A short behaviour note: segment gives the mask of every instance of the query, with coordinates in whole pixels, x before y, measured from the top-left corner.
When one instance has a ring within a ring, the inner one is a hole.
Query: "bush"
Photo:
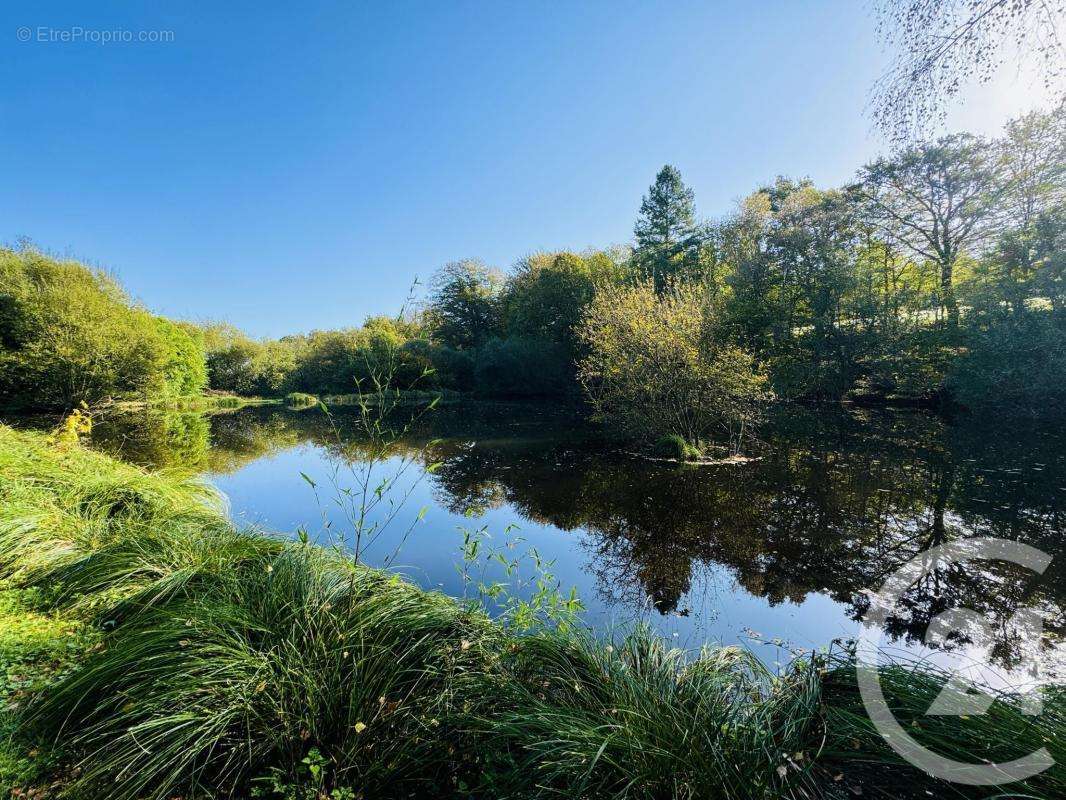
[[[654,457],[684,460],[700,457],[700,451],[691,445],[682,437],[674,433],[660,438],[653,446],[651,452]]]
[[[200,394],[207,384],[207,369],[202,336],[196,326],[185,323],[176,323],[162,317],[155,317],[154,322],[160,337],[164,344],[159,376],[156,380],[156,386],[149,389],[152,393],[173,397],[188,397]]]
[[[213,390],[232,392],[247,396],[280,396],[290,387],[297,364],[298,343],[292,340],[253,341],[231,325],[211,325],[202,329],[206,344],[209,385]]]
[[[600,292],[590,306],[580,332],[589,352],[578,368],[580,378],[594,409],[635,439],[647,441],[676,433],[693,446],[717,436],[729,438],[731,447],[738,450],[745,432],[756,421],[761,404],[768,398],[765,375],[757,368],[751,355],[719,334],[713,310],[700,289],[689,286],[677,287],[659,296],[650,282],[631,287],[608,288]]]
[[[474,387],[474,358],[470,351],[459,350],[422,338],[408,340],[401,348],[401,359],[419,365],[421,371],[424,375],[418,383],[421,389],[440,389],[460,391],[471,391]]]
[[[114,279],[74,261],[59,261],[31,249],[0,249],[0,392],[11,405],[38,408],[72,408],[80,403],[94,404],[108,397],[175,397],[201,391],[206,377],[203,349],[198,339],[185,327],[153,315],[133,305]]]
[[[997,318],[984,325],[974,324],[968,336],[968,349],[952,366],[946,382],[949,391],[960,404],[976,409],[995,407],[1028,413],[1046,413],[1066,406],[1066,316],[1047,311],[1027,311],[1017,316]]]

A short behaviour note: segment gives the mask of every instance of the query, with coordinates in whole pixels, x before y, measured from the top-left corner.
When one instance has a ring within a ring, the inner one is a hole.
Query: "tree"
[[[647,441],[673,434],[680,435],[692,446],[704,447],[712,437],[727,438],[733,451],[739,450],[746,432],[757,418],[760,405],[767,399],[766,378],[757,368],[751,354],[725,339],[703,288],[695,285],[671,287],[659,295],[650,281],[630,287],[609,287],[597,294],[586,315],[580,333],[589,353],[579,366],[579,377],[594,408],[634,439]]]
[[[621,274],[618,264],[605,253],[598,251],[584,255],[569,252],[533,254],[519,262],[517,270],[508,282],[503,301],[507,335],[530,339],[541,339],[563,349],[571,358],[577,351],[575,329],[599,286],[620,282]]]
[[[683,182],[676,167],[667,164],[659,172],[647,195],[642,200],[640,215],[635,227],[636,247],[633,256],[634,263],[643,277],[652,279],[657,290],[661,292],[672,279],[693,271],[698,261],[699,239],[694,213],[694,193]]]
[[[519,396],[551,396],[564,394],[574,386],[573,371],[567,352],[553,342],[514,337],[503,339],[491,339],[477,351],[475,367],[476,386],[479,391],[490,395]]]
[[[1021,62],[1037,63],[1046,87],[1061,93],[1066,53],[1057,31],[1065,10],[1062,0],[880,0],[880,35],[898,51],[887,72],[875,84],[872,101],[874,121],[884,131],[897,140],[917,138],[933,124],[944,120],[947,100],[953,99],[969,80],[988,82],[1003,62],[1003,46],[1013,40]]]
[[[6,403],[27,407],[69,409],[80,403],[95,404],[109,397],[177,396],[199,392],[205,379],[203,344],[184,327],[154,315],[132,303],[113,276],[89,269],[76,261],[58,261],[28,246],[18,250],[0,249],[0,394]]]
[[[717,260],[728,268],[722,298],[723,322],[738,340],[769,368],[775,392],[790,397],[838,398],[851,388],[861,372],[860,359],[871,338],[859,323],[866,309],[857,301],[860,237],[853,206],[840,191],[817,189],[811,181],[778,177],[773,184],[764,186],[743,201],[739,214],[718,227],[716,238]]]
[[[503,284],[502,274],[478,260],[469,259],[447,264],[439,270],[431,284],[432,291],[427,316],[435,338],[445,345],[458,349],[478,347],[499,332],[500,322],[499,298]]]
[[[851,190],[864,208],[864,218],[893,244],[935,264],[939,274],[940,304],[953,328],[958,325],[959,313],[955,292],[954,270],[961,253],[984,244],[995,229],[993,224],[1002,189],[1001,176],[991,150],[986,142],[967,133],[943,137],[930,144],[910,147],[889,158],[881,158],[862,168]]]
[[[199,394],[207,385],[207,371],[202,334],[197,326],[186,322],[175,322],[160,316],[155,316],[154,323],[162,344],[162,355],[159,361],[159,374],[156,391],[174,396],[183,397]]]
[[[947,386],[954,399],[964,405],[1035,414],[1062,407],[1066,399],[1066,382],[1061,378],[1066,370],[1066,314],[1063,302],[1066,279],[1066,204],[1038,214],[1028,225],[1007,231],[981,266],[981,280],[971,289],[970,305],[963,329],[966,347],[953,362],[947,376]]]
[[[201,334],[206,354],[208,384],[212,390],[249,394],[252,381],[252,364],[261,347],[233,325],[226,323],[216,323],[202,326]]]
[[[1066,102],[1050,112],[1035,111],[1008,122],[1003,139],[997,143],[1003,168],[1005,184],[1004,201],[1014,227],[1025,228],[1033,224],[1037,217],[1066,202]]]
[[[1034,224],[1035,254],[1033,261],[1033,281],[1035,293],[1049,301],[1055,314],[1063,315],[1066,311],[1066,203],[1039,216]]]
[[[1005,220],[1004,230],[999,237],[992,262],[998,284],[1016,313],[1021,313],[1026,287],[1042,255],[1039,251],[1046,237],[1042,237],[1038,228],[1047,229],[1047,224],[1066,203],[1066,103],[1049,113],[1033,112],[1007,123],[1004,138],[997,142],[1004,183],[1002,203]]]

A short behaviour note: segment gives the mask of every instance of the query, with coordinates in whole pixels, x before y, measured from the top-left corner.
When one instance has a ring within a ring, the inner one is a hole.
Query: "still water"
[[[458,596],[471,591],[460,575],[462,531],[479,530],[508,555],[537,551],[564,592],[575,586],[590,624],[604,630],[645,622],[687,648],[710,642],[752,646],[769,661],[786,659],[790,650],[816,648],[854,637],[868,602],[864,590],[876,587],[900,565],[938,544],[979,536],[1003,537],[1035,546],[1054,558],[1042,577],[999,562],[937,568],[910,589],[885,624],[885,646],[917,652],[964,652],[1011,672],[1028,670],[1036,648],[1047,679],[1063,666],[1059,642],[1065,627],[1066,452],[1060,427],[944,419],[915,411],[779,409],[762,431],[754,462],[738,465],[688,466],[638,459],[613,447],[578,413],[562,408],[477,403],[439,408],[419,418],[373,467],[369,487],[388,479],[392,490],[372,509],[370,524],[392,521],[360,545],[364,562],[398,569],[420,584]],[[291,411],[270,406],[217,414],[136,415],[99,422],[94,431],[94,445],[145,465],[200,471],[228,497],[234,519],[275,531],[305,530],[319,542],[351,537],[344,511],[346,492],[360,492],[371,454],[353,409]],[[950,608],[975,608],[992,627],[993,639],[980,643],[962,632],[922,645],[930,620]],[[1044,635],[1018,630],[1011,617],[1023,607],[1039,609]],[[487,579],[501,579],[503,568],[489,569]]]

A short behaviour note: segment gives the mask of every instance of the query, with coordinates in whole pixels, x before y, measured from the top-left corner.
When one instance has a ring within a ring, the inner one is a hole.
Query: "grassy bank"
[[[736,647],[685,654],[642,632],[607,643],[570,627],[517,632],[473,607],[411,585],[391,574],[355,566],[338,551],[233,528],[218,495],[194,479],[146,472],[88,450],[70,439],[0,428],[0,654],[6,674],[0,725],[10,737],[0,753],[0,788],[88,798],[257,797],[296,800],[392,797],[758,798],[992,796],[1000,792],[938,784],[898,761],[865,722],[847,663],[801,659],[777,674]],[[975,761],[1023,755],[1043,743],[1062,763],[1065,724],[1061,696],[1051,695],[1040,718],[1023,717],[1010,697],[996,704],[995,714],[966,723],[921,721],[918,734],[947,754]],[[917,717],[938,693],[940,676],[900,669],[890,673],[892,707]],[[1013,790],[1025,796],[1051,798],[1066,792],[1062,768],[1058,767]]]
[[[349,406],[362,404],[371,407],[376,407],[381,405],[410,406],[453,404],[471,396],[460,392],[449,390],[388,390],[361,395],[353,394],[325,395],[321,399],[328,406]]]
[[[237,409],[250,406],[271,405],[282,405],[285,399],[268,397],[244,396],[221,392],[206,392],[208,393],[172,398],[157,398],[146,400],[128,400],[116,401],[110,408],[116,411],[125,412],[147,409],[157,409],[187,411],[208,411]]]

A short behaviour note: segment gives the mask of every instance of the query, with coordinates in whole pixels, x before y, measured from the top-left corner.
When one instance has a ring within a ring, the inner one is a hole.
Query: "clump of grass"
[[[293,392],[285,396],[285,403],[288,407],[295,408],[305,408],[319,405],[320,401],[316,395],[299,392]]]
[[[576,632],[540,633],[514,643],[498,693],[504,708],[483,719],[489,741],[505,746],[490,777],[509,796],[615,798],[753,798],[799,796],[813,788],[809,768],[819,724],[819,685],[815,669],[801,663],[780,676],[771,673],[752,653],[736,648],[708,649],[694,659],[642,629],[611,646]]]
[[[233,536],[221,497],[203,482],[186,476],[150,473],[77,446],[49,447],[39,434],[19,432],[0,426],[0,578],[22,587],[48,586],[67,597],[124,587],[134,588],[196,564],[193,555],[206,534],[225,538]]]
[[[462,735],[453,722],[467,682],[493,633],[485,616],[465,611],[448,598],[426,593],[388,576],[356,566],[314,547],[294,544],[274,554],[256,554],[213,582],[144,608],[120,625],[78,671],[51,689],[26,720],[47,741],[60,740],[82,755],[78,786],[90,792],[105,787],[110,798],[168,798],[182,793],[243,794],[258,777],[297,779],[301,764],[313,747],[324,758],[330,788],[353,787],[369,796],[429,790],[452,773]]]
[[[701,454],[699,450],[686,441],[682,436],[675,434],[660,437],[652,446],[651,455],[656,458],[666,458],[684,461],[699,458]]]
[[[1004,763],[1047,748],[1055,765],[1028,780],[997,787],[974,787],[938,781],[906,762],[890,748],[872,724],[859,695],[854,664],[850,657],[841,657],[823,679],[828,739],[820,766],[832,782],[863,789],[868,797],[942,797],[975,798],[992,796],[1046,798],[1066,797],[1066,691],[1060,686],[1047,687],[1041,692],[1042,710],[1038,715],[1026,714],[1020,696],[985,688],[996,700],[985,713],[960,717],[931,715],[926,713],[949,680],[950,675],[925,662],[894,661],[879,668],[880,682],[890,709],[908,734],[929,750],[958,762],[973,764]]]

